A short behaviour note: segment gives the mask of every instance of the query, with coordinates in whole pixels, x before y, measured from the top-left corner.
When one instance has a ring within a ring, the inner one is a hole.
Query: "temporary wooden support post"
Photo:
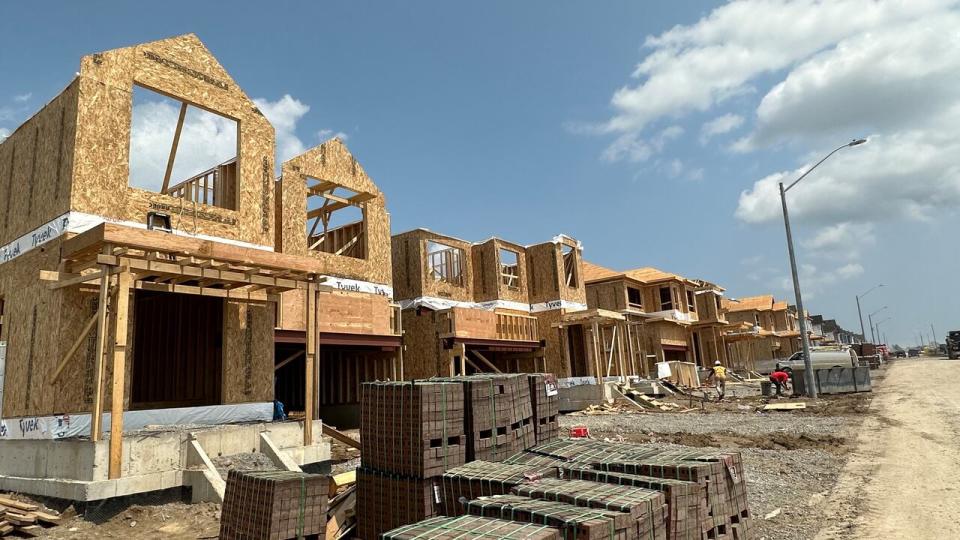
[[[105,349],[107,316],[107,305],[109,296],[110,280],[109,266],[101,265],[101,274],[97,316],[97,329],[95,353],[94,394],[91,422],[91,441],[98,442],[102,436],[103,390],[104,353]],[[111,250],[110,246],[104,246],[103,251],[108,254]]]
[[[630,324],[625,324],[625,329],[627,337],[627,347],[629,355],[629,362],[631,371],[634,376],[639,375],[636,365],[636,360],[634,344],[634,334],[632,331]]]
[[[602,383],[603,374],[601,361],[602,351],[600,346],[599,323],[594,322],[592,326],[592,340],[594,352],[593,356],[594,370],[597,381],[598,384]]]
[[[280,369],[290,363],[294,361],[306,352],[303,350],[299,350],[290,355],[280,362],[275,365],[274,370],[276,371]]]
[[[160,193],[166,193],[168,189],[177,150],[184,122],[187,109],[187,103],[183,102],[179,112],[178,121],[175,130],[166,168],[162,187]]]
[[[55,370],[51,378],[51,381],[56,381],[62,373],[69,361],[87,338],[90,332],[98,320],[98,314],[94,314],[85,325],[80,334],[59,364]]]
[[[501,373],[501,370],[499,369],[482,354],[479,351],[473,350],[474,355],[481,361],[482,361],[485,366],[495,373]]]
[[[315,361],[319,350],[316,320],[317,289],[315,282],[310,282],[307,289],[306,300],[306,318],[307,322],[306,335],[305,382],[305,395],[304,406],[305,412],[303,432],[305,446],[313,445],[313,435],[312,431],[314,412],[314,407],[316,402],[315,373]]]
[[[120,479],[121,471],[123,440],[123,423],[124,405],[125,373],[127,353],[128,315],[132,276],[128,271],[123,271],[118,276],[117,290],[114,301],[115,308],[114,317],[114,332],[111,400],[111,425],[109,449],[109,479]]]
[[[561,326],[557,329],[559,334],[559,338],[561,343],[564,357],[564,364],[567,370],[567,374],[573,375],[573,369],[570,354],[568,332],[566,328]]]
[[[607,357],[607,361],[606,376],[608,377],[611,375],[613,363],[613,359],[616,348],[617,326],[612,326],[611,337],[609,348],[609,351]]]

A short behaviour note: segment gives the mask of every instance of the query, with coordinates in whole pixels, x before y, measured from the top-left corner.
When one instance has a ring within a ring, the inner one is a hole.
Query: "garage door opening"
[[[151,409],[216,405],[221,404],[224,299],[218,298],[138,290],[134,297],[134,352],[132,370],[131,409]]]

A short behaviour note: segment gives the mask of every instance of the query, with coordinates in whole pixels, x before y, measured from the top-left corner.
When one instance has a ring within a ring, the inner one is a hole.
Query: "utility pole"
[[[936,334],[934,329],[934,325],[931,323],[930,325],[932,333],[934,345],[937,345],[937,339]]]

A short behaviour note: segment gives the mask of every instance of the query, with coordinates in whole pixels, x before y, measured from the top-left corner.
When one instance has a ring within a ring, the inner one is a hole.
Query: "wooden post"
[[[403,327],[402,309],[398,308],[397,311],[398,331],[400,335],[401,339],[400,345],[398,349],[399,363],[399,380],[404,380],[404,355],[405,341]]]
[[[567,327],[562,326],[557,329],[560,341],[561,341],[564,358],[565,367],[566,367],[568,375],[572,376],[573,374],[572,363],[570,353]],[[545,359],[544,361],[544,372],[545,370]]]
[[[103,389],[104,354],[106,342],[107,306],[109,297],[110,279],[109,267],[101,264],[101,272],[100,287],[98,303],[96,344],[95,353],[95,363],[93,408],[91,422],[91,440],[96,442],[102,439]],[[113,251],[108,245],[103,248],[104,254],[109,254]]]
[[[603,371],[601,363],[602,359],[602,350],[600,346],[601,339],[599,333],[599,326],[597,322],[592,323],[592,338],[594,353],[594,364],[595,374],[598,384],[602,384]]]
[[[315,373],[315,364],[318,347],[318,340],[316,320],[316,305],[317,299],[315,283],[311,282],[307,286],[306,303],[306,327],[305,387],[304,407],[305,411],[303,433],[304,446],[309,446],[313,444],[313,432],[314,406],[316,402]]]
[[[123,425],[125,382],[125,373],[127,354],[129,300],[132,282],[132,276],[129,271],[125,270],[118,275],[118,283],[114,303],[116,309],[113,315],[114,323],[114,332],[111,401],[111,424],[109,448],[109,479],[120,479],[121,473],[123,442]]]
[[[183,102],[181,106],[178,117],[178,121],[175,130],[174,137],[169,155],[162,186],[160,193],[164,193],[168,190],[173,167],[182,130],[187,109],[187,103]],[[195,198],[191,200],[197,200]]]
[[[629,364],[632,376],[639,376],[635,361],[636,359],[634,344],[634,334],[632,331],[630,322],[628,320],[625,324],[627,339],[627,348],[629,356]]]

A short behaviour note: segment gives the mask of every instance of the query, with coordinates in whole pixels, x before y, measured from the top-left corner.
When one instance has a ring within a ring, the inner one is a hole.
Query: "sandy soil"
[[[882,538],[935,539],[960,538],[960,449],[957,441],[960,434],[960,400],[956,387],[960,372],[960,362],[941,359],[902,359],[892,364],[871,406],[871,414],[860,430],[855,447],[836,487],[826,504],[829,525],[817,536],[817,540],[854,540]]]

